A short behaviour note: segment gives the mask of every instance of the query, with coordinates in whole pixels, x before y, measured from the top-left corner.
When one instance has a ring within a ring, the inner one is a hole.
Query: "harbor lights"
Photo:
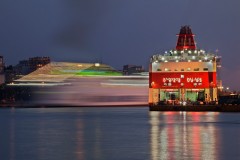
[[[155,82],[153,82],[155,81],[151,82],[151,87],[154,87],[155,86]]]
[[[229,92],[230,88],[228,87],[226,87],[226,92]]]

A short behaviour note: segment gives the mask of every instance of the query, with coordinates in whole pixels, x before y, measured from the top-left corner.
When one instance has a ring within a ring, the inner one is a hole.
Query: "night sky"
[[[124,64],[132,64],[148,66],[150,56],[157,53],[174,48],[176,44],[176,37],[182,25],[190,25],[195,36],[197,47],[209,51],[219,50],[218,54],[222,57],[222,68],[219,75],[222,79],[225,87],[229,86],[231,90],[240,90],[240,8],[240,0],[175,0],[0,0],[0,55],[4,56],[6,65],[15,65],[21,60],[36,56],[50,56],[53,61],[90,62],[95,62],[100,61],[110,65],[117,69],[121,69]]]

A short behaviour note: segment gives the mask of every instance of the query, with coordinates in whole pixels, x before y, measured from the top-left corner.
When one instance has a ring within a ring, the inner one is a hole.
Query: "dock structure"
[[[151,111],[180,111],[197,112],[240,112],[240,105],[188,105],[184,106],[180,105],[153,105],[155,106],[150,106],[149,109]]]

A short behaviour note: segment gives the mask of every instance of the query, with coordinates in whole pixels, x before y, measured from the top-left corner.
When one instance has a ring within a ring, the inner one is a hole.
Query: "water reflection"
[[[80,159],[84,159],[84,149],[83,145],[84,147],[83,141],[84,137],[83,132],[84,127],[83,129],[83,124],[81,120],[77,119],[76,122],[76,130],[77,128],[76,134],[76,138],[75,136],[76,140],[76,149],[77,147],[76,151],[76,155],[77,159],[82,160]]]
[[[150,112],[150,126],[151,124],[150,138],[151,160],[164,159],[218,159],[216,149],[219,144],[217,128],[212,122],[216,121],[218,117],[218,113],[188,112]]]
[[[45,108],[23,109],[2,109],[0,113],[0,160],[4,159],[16,159],[20,160],[31,159],[39,160],[46,159],[56,160],[75,159],[102,159],[106,160],[139,159],[239,159],[240,155],[239,149],[240,147],[239,135],[240,131],[240,118],[238,113],[215,113],[165,112],[148,112],[148,108],[138,107],[114,107],[110,108],[98,107],[82,108]]]
[[[10,148],[10,158],[8,159],[13,160],[15,159],[15,120],[13,117],[10,122],[10,133],[9,137],[10,135],[9,139],[10,143],[9,142]],[[14,114],[14,110],[16,109],[13,109],[15,108],[11,109],[11,113]]]

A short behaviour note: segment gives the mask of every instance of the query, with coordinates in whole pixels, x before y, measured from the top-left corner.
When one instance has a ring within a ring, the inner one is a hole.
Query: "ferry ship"
[[[209,104],[216,104],[218,101],[218,88],[222,88],[216,83],[218,82],[217,71],[220,66],[221,57],[214,53],[207,52],[202,49],[198,49],[195,42],[194,37],[195,36],[192,32],[190,26],[182,26],[178,35],[176,36],[178,37],[176,47],[173,49],[160,54],[153,55],[150,59],[149,74],[149,104],[150,108],[156,106],[173,105],[175,106],[180,105]]]

